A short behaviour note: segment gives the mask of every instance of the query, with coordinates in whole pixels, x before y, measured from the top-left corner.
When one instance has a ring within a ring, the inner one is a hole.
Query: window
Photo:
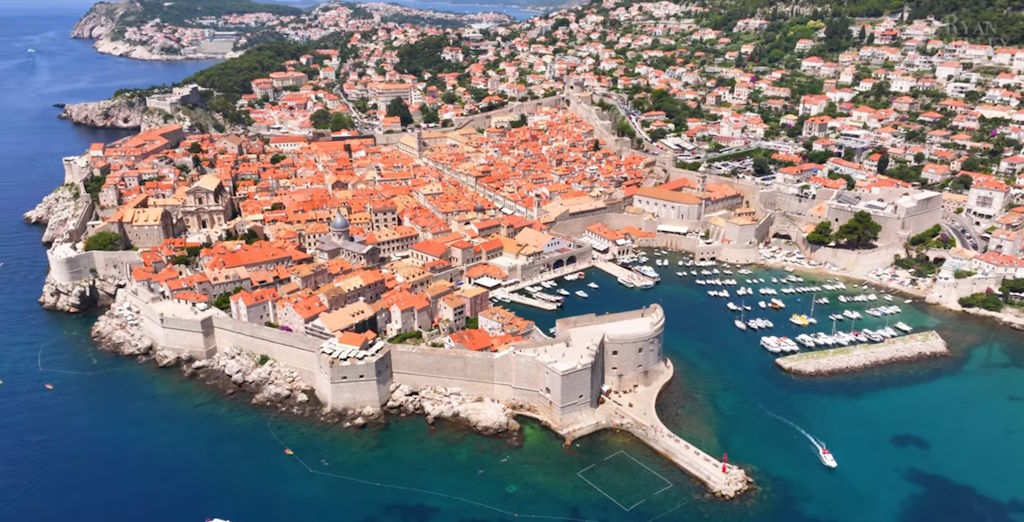
[[[616,356],[618,355],[618,351],[617,350],[613,350],[612,352],[612,356]]]
[[[642,347],[638,349],[638,353],[643,353],[643,349],[644,350]]]

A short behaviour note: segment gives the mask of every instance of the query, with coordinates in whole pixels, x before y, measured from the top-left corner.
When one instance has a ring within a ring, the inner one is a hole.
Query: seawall
[[[786,372],[804,376],[825,375],[853,372],[879,366],[948,355],[949,351],[945,342],[936,331],[927,331],[893,339],[877,344],[864,344],[856,346],[800,353],[775,359],[776,364]]]

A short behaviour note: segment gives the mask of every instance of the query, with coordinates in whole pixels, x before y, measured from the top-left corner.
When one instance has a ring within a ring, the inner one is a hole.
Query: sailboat
[[[739,318],[734,320],[734,324],[739,330],[744,331],[747,329],[747,325],[743,319],[745,311],[745,301],[741,301],[741,314]]]

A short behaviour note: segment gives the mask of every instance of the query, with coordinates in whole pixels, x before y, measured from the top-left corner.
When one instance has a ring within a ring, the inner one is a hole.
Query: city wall
[[[134,251],[89,251],[65,256],[56,254],[52,250],[47,252],[50,268],[50,278],[59,283],[71,283],[94,277],[125,278],[130,274],[131,266],[141,264],[141,259],[138,253]]]
[[[664,318],[660,307],[600,316],[583,316],[559,323],[560,335],[554,340],[497,353],[398,345],[391,345],[379,354],[359,361],[337,361],[319,353],[319,339],[238,321],[215,310],[199,312],[181,303],[158,301],[145,289],[121,290],[118,298],[137,307],[142,329],[157,347],[200,359],[207,358],[228,347],[266,356],[295,371],[308,383],[312,384],[319,399],[333,409],[379,407],[387,401],[392,381],[418,388],[430,386],[456,387],[470,394],[528,405],[552,418],[561,419],[594,407],[604,381],[617,385],[646,384],[650,370],[661,360],[661,340]],[[547,343],[586,343],[583,348],[571,348],[588,357],[585,361],[571,366],[544,360],[538,347]],[[638,329],[614,332],[609,323],[645,318],[650,320]],[[571,338],[572,333],[586,328],[597,343],[605,338],[604,346],[593,345],[594,340]]]

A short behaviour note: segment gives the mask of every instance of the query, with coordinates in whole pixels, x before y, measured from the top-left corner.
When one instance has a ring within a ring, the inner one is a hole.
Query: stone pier
[[[596,261],[594,264],[595,267],[605,272],[613,277],[620,278],[620,277],[631,281],[635,284],[646,282],[652,284],[656,283],[652,279],[616,264],[608,261]]]
[[[575,418],[568,424],[531,412],[520,412],[544,422],[566,439],[567,446],[574,440],[604,429],[616,429],[629,432],[652,449],[701,482],[715,495],[724,498],[733,498],[747,489],[752,481],[743,469],[732,464],[726,464],[723,473],[723,463],[680,437],[667,428],[658,417],[656,410],[656,400],[662,389],[672,378],[674,371],[671,361],[666,358],[657,370],[657,374],[651,384],[637,387],[626,393],[612,393],[595,409]]]
[[[926,331],[892,339],[876,344],[864,344],[848,347],[806,352],[778,358],[775,363],[784,371],[799,375],[825,375],[858,371],[873,367],[927,358],[947,356],[949,351],[945,342],[936,331]]]

